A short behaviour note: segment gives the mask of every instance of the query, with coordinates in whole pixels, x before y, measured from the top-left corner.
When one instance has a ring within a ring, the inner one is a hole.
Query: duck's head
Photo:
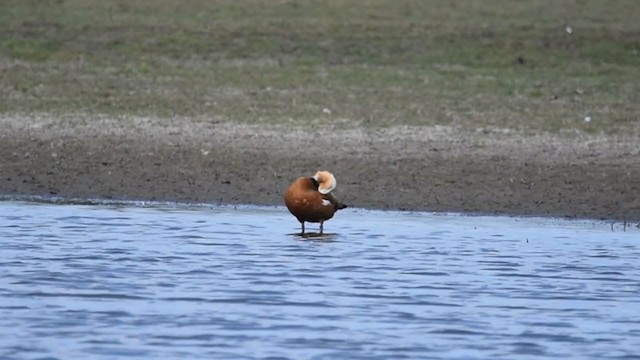
[[[333,174],[327,171],[318,171],[312,178],[318,182],[318,191],[322,194],[327,194],[334,190],[337,184],[336,180]]]

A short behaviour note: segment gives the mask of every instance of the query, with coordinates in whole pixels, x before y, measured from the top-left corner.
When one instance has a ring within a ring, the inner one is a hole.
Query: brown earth
[[[612,136],[577,133],[547,134],[528,134],[498,129],[469,129],[449,127],[395,127],[368,129],[349,121],[327,124],[319,122],[306,127],[281,124],[250,125],[215,121],[210,119],[112,117],[83,115],[69,116],[0,114],[0,195],[53,195],[76,198],[132,199],[191,202],[281,205],[283,191],[294,178],[323,168],[332,171],[338,180],[337,195],[351,206],[364,208],[534,215],[640,221],[640,149],[634,136]]]

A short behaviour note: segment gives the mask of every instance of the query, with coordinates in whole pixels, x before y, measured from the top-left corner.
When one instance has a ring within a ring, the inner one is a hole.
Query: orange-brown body
[[[284,195],[285,204],[289,210],[298,220],[302,226],[302,232],[304,235],[304,222],[309,222],[320,223],[320,233],[322,233],[324,221],[331,219],[337,210],[343,209],[347,206],[342,204],[330,193],[323,194],[318,189],[323,187],[324,176],[315,174],[319,181],[312,177],[300,177],[291,184]],[[331,174],[332,179],[335,187],[335,180]]]

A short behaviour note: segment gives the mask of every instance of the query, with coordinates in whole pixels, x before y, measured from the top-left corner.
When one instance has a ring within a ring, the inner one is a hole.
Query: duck
[[[312,177],[301,177],[292,182],[284,194],[284,201],[286,206],[291,213],[301,224],[301,235],[305,235],[305,222],[320,223],[320,234],[323,235],[323,223],[332,218],[337,211],[348,207],[339,201],[331,192],[335,189],[337,183],[334,175],[328,171],[317,171]]]

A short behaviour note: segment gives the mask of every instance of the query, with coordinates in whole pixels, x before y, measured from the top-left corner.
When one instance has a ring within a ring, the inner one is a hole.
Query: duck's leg
[[[323,221],[320,221],[320,233],[322,236],[323,232]]]
[[[305,233],[305,228],[304,221],[301,222],[301,226],[302,232],[301,230],[301,235],[304,235]]]

